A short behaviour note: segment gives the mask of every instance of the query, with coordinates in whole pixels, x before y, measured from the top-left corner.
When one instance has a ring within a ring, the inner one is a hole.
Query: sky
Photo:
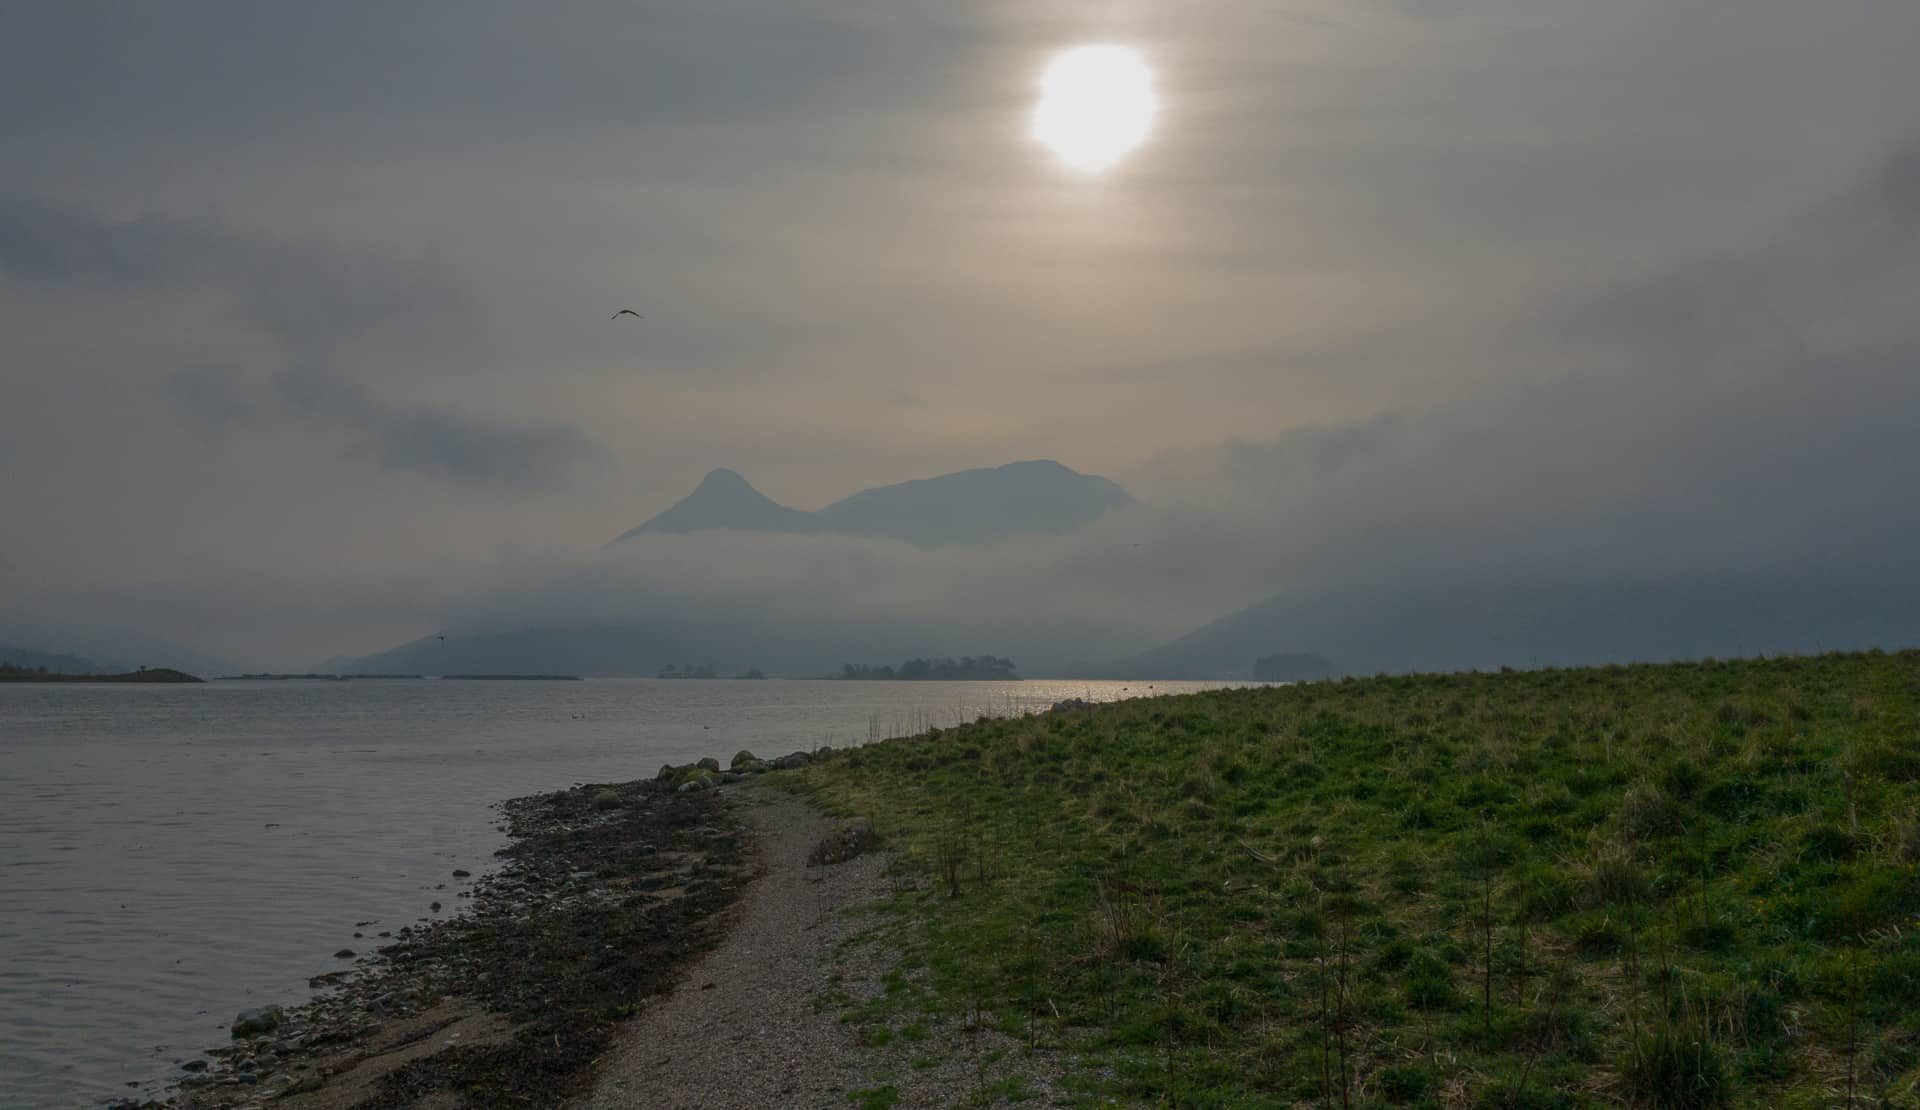
[[[1910,310],[1920,286],[1920,8],[1907,0],[1344,0],[1340,3],[746,0],[519,3],[21,2],[9,5],[0,59],[0,512],[0,638],[60,650],[138,632],[253,665],[298,667],[569,597],[585,610],[627,593],[726,592],[729,582],[806,595],[850,557],[836,543],[666,545],[608,571],[597,549],[726,465],[781,502],[811,509],[866,486],[1037,457],[1115,478],[1147,502],[1143,514],[1077,541],[1011,545],[966,557],[863,548],[871,574],[813,602],[876,604],[876,580],[901,609],[988,633],[972,582],[991,583],[1006,616],[1068,629],[1055,643],[1146,645],[1263,598],[1367,581],[1622,580],[1676,574],[1898,576],[1920,533],[1904,493],[1920,475],[1920,319]],[[1131,45],[1155,71],[1162,107],[1147,145],[1102,176],[1065,168],[1025,132],[1040,73],[1057,50],[1092,41]]]

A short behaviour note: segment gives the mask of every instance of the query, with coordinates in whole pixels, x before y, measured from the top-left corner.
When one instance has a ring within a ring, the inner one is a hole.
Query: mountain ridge
[[[1087,522],[1109,509],[1136,503],[1124,489],[1104,477],[1079,473],[1054,460],[1026,460],[989,468],[977,468],[865,489],[813,511],[793,509],[768,498],[737,472],[723,467],[709,472],[689,496],[611,541],[610,547],[646,534],[679,534],[715,530],[813,535],[822,534],[899,540],[923,547],[966,545],[1026,534],[1057,534]]]

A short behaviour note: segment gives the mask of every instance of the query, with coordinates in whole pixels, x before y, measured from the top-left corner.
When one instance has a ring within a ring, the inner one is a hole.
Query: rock
[[[471,872],[463,869],[457,869],[452,872],[452,876],[456,878],[466,878],[471,876]]]
[[[772,766],[778,769],[793,769],[806,766],[812,761],[812,757],[806,752],[796,751],[772,761]]]
[[[642,845],[636,850],[638,855],[643,856],[652,856],[657,855],[658,851],[657,847],[653,845]]]
[[[664,782],[673,779],[679,773],[679,769],[670,764],[663,764],[656,776],[655,782]]]
[[[238,1014],[231,1027],[231,1035],[237,1039],[264,1035],[278,1028],[284,1020],[284,1012],[281,1008],[271,1006],[244,1011]]]
[[[334,958],[339,959],[353,959],[356,955],[355,950],[344,948],[334,953]]]
[[[870,821],[863,817],[854,817],[836,824],[834,828],[809,854],[809,863],[816,865],[834,864],[855,858],[865,852],[873,844],[874,834]]]
[[[430,910],[434,912],[438,912],[442,909],[442,905],[439,901],[435,901],[430,904]]]
[[[1094,708],[1094,703],[1082,698],[1071,698],[1053,703],[1049,711],[1054,713],[1084,710],[1090,710]]]
[[[190,1073],[204,1072],[208,1068],[209,1064],[207,1060],[201,1059],[194,1059],[184,1062],[181,1066],[183,1070]]]
[[[741,749],[731,760],[730,767],[737,770],[748,764],[761,762],[750,750]]]
[[[703,757],[694,765],[700,769],[714,772],[718,772],[722,769],[717,759],[712,757]]]

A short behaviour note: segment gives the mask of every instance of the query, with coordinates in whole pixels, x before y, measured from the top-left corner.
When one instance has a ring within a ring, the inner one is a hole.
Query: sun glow
[[[1115,45],[1085,45],[1062,51],[1048,64],[1040,79],[1040,98],[1032,115],[1030,135],[1071,167],[1091,174],[1108,170],[1147,140],[1158,109],[1153,72],[1135,50]]]

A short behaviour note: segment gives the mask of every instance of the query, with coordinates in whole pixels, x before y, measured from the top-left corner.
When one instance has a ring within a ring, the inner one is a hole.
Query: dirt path
[[[809,866],[808,853],[833,828],[830,819],[773,789],[749,788],[735,798],[751,826],[762,873],[746,887],[730,934],[693,969],[676,990],[629,1023],[606,1058],[593,1093],[575,1104],[576,1110],[850,1107],[857,1092],[893,1088],[876,1101],[898,1106],[951,1106],[1017,1069],[1030,1092],[1052,1094],[1052,1084],[1032,1079],[1038,1060],[1009,1050],[1002,1037],[982,1032],[968,1038],[970,1052],[879,1050],[857,1046],[858,1027],[840,1020],[840,1007],[823,1003],[826,996],[857,1000],[876,996],[893,958],[882,945],[845,943],[874,924],[859,908],[887,894],[886,858],[873,854],[830,866]],[[981,1066],[983,1047],[998,1059],[992,1066]]]
[[[814,1001],[831,988],[829,957],[860,926],[852,914],[836,912],[882,896],[884,859],[874,854],[824,868],[807,865],[807,854],[831,829],[832,822],[800,802],[772,790],[752,790],[737,797],[752,828],[763,873],[747,887],[728,938],[698,963],[677,989],[630,1023],[605,1062],[594,1093],[578,1105],[593,1108],[848,1106],[847,1092],[861,1086],[852,1040],[833,1012],[816,1012]]]

